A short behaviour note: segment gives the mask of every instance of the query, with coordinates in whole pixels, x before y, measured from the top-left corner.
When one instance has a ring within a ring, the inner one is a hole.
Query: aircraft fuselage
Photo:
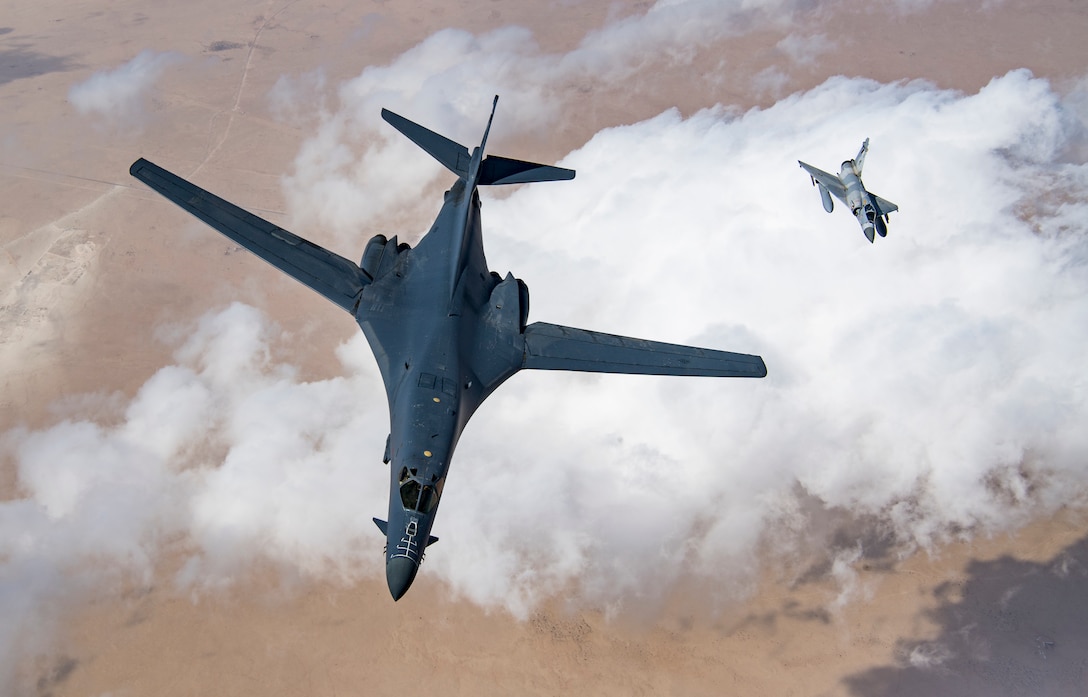
[[[497,98],[480,146],[471,153],[465,147],[385,109],[381,117],[459,177],[447,193],[435,222],[414,248],[377,234],[368,241],[358,264],[255,215],[142,158],[131,164],[130,173],[200,220],[352,314],[366,336],[382,375],[389,407],[390,431],[383,459],[391,468],[387,520],[374,519],[386,538],[387,583],[394,600],[402,597],[414,580],[428,544],[435,541],[431,531],[454,450],[466,423],[486,397],[521,369],[713,377],[765,377],[767,368],[759,356],[633,338],[540,322],[528,325],[528,288],[511,274],[501,277],[487,268],[482,242],[478,186],[569,180],[576,176],[573,170],[503,157],[483,155]]]
[[[846,202],[854,216],[858,221],[865,235],[870,242],[874,240],[876,229],[877,213],[857,172],[854,160],[848,160],[842,163],[839,177],[845,189]]]
[[[376,357],[386,386],[390,412],[389,462],[390,468],[390,492],[386,536],[387,579],[394,599],[402,596],[413,580],[427,545],[451,458],[464,425],[485,397],[484,384],[462,357],[474,351],[490,297],[501,279],[487,270],[481,240],[479,195],[459,180],[448,193],[433,227],[415,248],[396,251],[395,266],[364,289],[356,318]],[[451,257],[462,261],[456,266],[450,264]],[[492,390],[498,384],[489,379]]]

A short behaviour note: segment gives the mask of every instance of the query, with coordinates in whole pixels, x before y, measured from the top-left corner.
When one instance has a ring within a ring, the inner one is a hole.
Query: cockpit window
[[[417,510],[427,513],[431,511],[437,503],[437,496],[435,496],[433,487],[428,485],[422,487],[419,499]]]
[[[411,510],[415,509],[419,498],[420,488],[419,482],[413,479],[409,479],[401,484],[400,491],[403,508]]]
[[[401,484],[400,491],[403,507],[408,510],[413,510],[429,514],[438,505],[444,480],[440,480],[434,485],[422,485],[416,479],[408,479]]]

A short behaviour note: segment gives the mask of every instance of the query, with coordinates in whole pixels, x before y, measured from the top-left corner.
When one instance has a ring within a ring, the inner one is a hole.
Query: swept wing
[[[354,263],[238,207],[142,158],[129,167],[131,174],[174,203],[226,236],[348,311],[354,314],[363,288],[372,280]]]
[[[800,161],[799,165],[817,182],[842,201],[846,203],[846,191],[844,186],[838,177]]]
[[[522,368],[529,369],[681,376],[730,377],[764,377],[767,373],[763,359],[758,356],[651,341],[545,323],[535,323],[526,327],[524,334],[525,349]]]

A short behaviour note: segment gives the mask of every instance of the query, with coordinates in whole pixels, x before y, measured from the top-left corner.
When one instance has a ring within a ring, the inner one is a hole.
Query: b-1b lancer
[[[718,377],[764,377],[767,369],[759,356],[647,341],[539,322],[528,325],[529,296],[526,284],[509,273],[504,278],[488,269],[483,250],[478,186],[573,179],[573,170],[483,154],[497,103],[496,97],[480,146],[472,150],[383,108],[382,117],[457,176],[433,225],[413,249],[395,237],[374,236],[367,243],[359,265],[256,216],[141,158],[131,165],[130,173],[188,212],[351,313],[367,338],[379,367],[387,393],[391,424],[383,460],[392,465],[387,520],[373,519],[387,539],[385,556],[388,587],[394,600],[400,599],[414,581],[426,547],[437,540],[431,531],[454,449],[470,416],[498,386],[521,369]]]
[[[861,180],[862,170],[869,142],[867,137],[856,157],[842,163],[839,177],[799,161],[799,165],[809,173],[813,184],[819,187],[824,209],[829,213],[833,211],[834,204],[829,192],[848,205],[870,243],[874,242],[875,236],[874,232],[885,238],[887,234],[888,215],[892,212],[898,210],[898,206],[866,190]]]

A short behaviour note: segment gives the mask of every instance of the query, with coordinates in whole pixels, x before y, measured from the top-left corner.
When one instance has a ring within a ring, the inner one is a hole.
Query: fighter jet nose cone
[[[413,581],[418,569],[417,564],[410,559],[403,557],[397,557],[387,561],[387,583],[394,601],[399,600],[407,591]]]

